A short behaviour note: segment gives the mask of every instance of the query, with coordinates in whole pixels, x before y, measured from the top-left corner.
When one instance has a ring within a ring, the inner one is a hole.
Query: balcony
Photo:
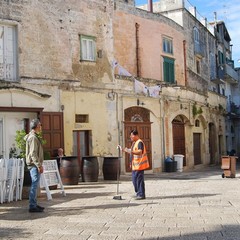
[[[222,67],[218,67],[217,72],[215,75],[214,69],[211,68],[211,74],[210,78],[213,83],[219,84],[223,84],[225,83],[224,78],[224,68]]]
[[[222,64],[218,67],[217,74],[217,79],[213,79],[214,82],[216,83],[220,83],[227,82],[231,84],[235,84],[238,83],[238,74],[232,67],[227,64]]]
[[[227,64],[225,64],[223,65],[224,69],[224,80],[225,80],[230,83],[238,83],[238,74],[232,67]]]
[[[239,118],[240,116],[240,106],[238,106],[234,103],[232,102],[229,104],[228,115],[229,116],[232,118]]]

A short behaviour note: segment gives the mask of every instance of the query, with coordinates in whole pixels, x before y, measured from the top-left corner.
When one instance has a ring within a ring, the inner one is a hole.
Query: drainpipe
[[[183,48],[184,62],[184,71],[185,83],[186,88],[188,83],[187,74],[187,69],[186,54],[186,40],[184,40],[183,43]]]
[[[148,11],[152,13],[153,11],[153,5],[152,0],[148,0]]]
[[[159,100],[160,108],[160,132],[162,136],[161,146],[162,154],[161,153],[162,158],[161,167],[162,167],[162,171],[164,171],[164,164],[166,156],[165,145],[165,132],[164,128],[165,124],[165,113],[163,107],[164,109],[164,99],[163,101],[161,97]]]
[[[136,33],[136,61],[137,73],[137,77],[140,77],[140,66],[139,51],[139,29],[140,25],[137,23],[135,23]]]

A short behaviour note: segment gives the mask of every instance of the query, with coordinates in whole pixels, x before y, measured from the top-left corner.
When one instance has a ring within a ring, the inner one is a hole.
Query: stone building
[[[238,146],[240,145],[239,139],[239,125],[238,116],[239,118],[238,109],[239,103],[238,99],[239,97],[238,91],[239,77],[238,73],[234,68],[234,62],[232,59],[232,50],[231,39],[225,24],[223,21],[217,21],[217,18],[212,24],[214,27],[214,33],[216,37],[217,43],[216,47],[217,51],[217,56],[216,61],[218,66],[217,71],[217,78],[213,81],[216,81],[219,85],[219,93],[225,95],[227,103],[226,109],[228,114],[227,114],[225,119],[226,125],[226,149],[229,154],[233,149],[238,156],[239,154]]]
[[[14,149],[14,139],[16,130],[21,129],[29,130],[29,121],[35,117],[40,117],[43,125],[43,133],[46,140],[45,151],[53,156],[56,149],[60,147],[64,148],[66,155],[78,155],[81,146],[81,155],[97,155],[108,154],[116,150],[116,140],[113,144],[110,140],[116,128],[115,121],[115,116],[112,112],[113,104],[106,99],[108,88],[112,89],[113,75],[110,61],[113,55],[112,40],[112,23],[113,5],[112,1],[26,1],[2,1],[1,6],[0,28],[1,32],[0,51],[1,61],[0,104],[0,156],[9,157],[10,149]]]
[[[191,5],[187,0],[183,1],[177,1],[178,6],[169,4],[167,1],[160,1],[159,10],[161,13],[179,23],[184,27],[186,34],[189,38],[188,42],[194,41],[189,45],[194,47],[195,64],[190,56],[190,62],[188,62],[189,74],[194,75],[189,79],[195,79],[194,74],[191,68],[195,68],[198,78],[193,83],[196,87],[198,82],[204,81],[200,84],[206,86],[209,92],[213,92],[218,94],[218,96],[225,96],[226,100],[226,104],[225,113],[228,113],[224,119],[226,135],[220,136],[219,141],[225,142],[225,149],[221,152],[230,153],[232,149],[236,150],[239,143],[237,139],[238,132],[236,123],[235,116],[232,112],[231,106],[234,107],[234,90],[237,86],[239,79],[237,71],[234,68],[234,62],[232,59],[232,50],[231,39],[227,29],[225,23],[217,20],[217,15],[215,12],[215,21],[210,23],[197,12],[196,8]],[[219,103],[219,108],[221,109],[225,107]],[[192,37],[191,31],[195,32]],[[221,144],[218,149],[222,149]],[[210,82],[209,79],[209,71],[210,73]]]
[[[226,106],[225,97],[209,89],[216,84],[210,81],[211,70],[208,66],[209,56],[214,39],[205,26],[195,19],[196,25],[203,36],[205,47],[203,51],[200,45],[195,46],[192,39],[194,31],[186,30],[185,26],[161,14],[136,8],[134,1],[117,0],[61,1],[28,1],[22,0],[17,2],[3,1],[0,22],[0,55],[1,61],[0,80],[0,155],[8,157],[13,144],[16,130],[21,129],[29,130],[29,121],[34,117],[39,117],[43,125],[43,133],[47,143],[43,148],[53,156],[57,147],[63,147],[67,155],[77,155],[80,161],[82,156],[118,156],[117,145],[130,146],[129,131],[136,127],[147,146],[151,166],[149,172],[164,171],[164,158],[178,154],[184,155],[184,169],[211,163],[218,163],[220,155],[225,152],[225,123],[222,109],[218,109],[220,103],[224,110]],[[121,162],[121,173],[130,171],[128,157],[124,155]],[[187,10],[183,16],[193,25],[192,18]]]
[[[148,33],[144,34],[145,39],[141,38],[142,42],[139,43],[141,56],[146,58],[145,61],[149,64],[140,64],[142,74],[144,74],[143,68],[150,69],[158,69],[157,66],[162,65],[160,75],[154,77],[157,81],[162,81],[163,85],[160,102],[163,107],[164,116],[160,117],[164,131],[161,132],[163,146],[161,156],[165,157],[174,154],[180,154],[184,155],[184,166],[187,168],[203,164],[218,163],[220,159],[220,155],[225,154],[226,150],[225,145],[225,122],[224,115],[226,107],[226,97],[217,92],[218,86],[214,81],[217,77],[217,68],[215,60],[216,57],[214,29],[205,21],[203,22],[196,18],[193,13],[187,10],[184,5],[184,1],[174,1],[174,4],[168,1],[162,1],[153,4],[153,12],[149,10],[152,7],[146,6],[141,7],[144,11],[140,13],[135,9],[135,15],[148,16],[153,21],[160,21],[165,23],[165,21],[179,32],[178,37],[174,36],[172,29],[169,38],[174,43],[179,45],[173,46],[174,51],[170,55],[174,61],[174,67],[179,68],[178,62],[180,59],[182,74],[175,78],[173,82],[169,82],[164,79],[164,59],[166,56],[164,51],[155,50],[154,54],[158,55],[159,61],[148,61],[154,57],[146,56],[146,52],[153,52],[151,46],[157,36],[151,33],[152,25],[148,24]],[[125,60],[125,67],[128,63],[130,69],[134,61],[128,57]],[[161,38],[168,35],[164,28],[159,28]],[[149,36],[151,44],[145,44],[145,51],[142,49]],[[135,17],[131,16],[125,22],[131,23]],[[179,42],[179,36],[183,35],[182,41]],[[126,8],[120,7],[122,11],[126,11]],[[162,42],[156,39],[161,47]],[[119,45],[124,47],[124,41]],[[173,21],[177,23],[174,27]],[[114,47],[115,52],[118,47]],[[139,27],[140,31],[145,32]],[[183,58],[179,57],[182,53]],[[141,63],[144,61],[141,57]],[[170,84],[172,83],[176,84],[176,86]],[[178,27],[181,26],[181,31]],[[136,54],[131,55],[136,57]]]

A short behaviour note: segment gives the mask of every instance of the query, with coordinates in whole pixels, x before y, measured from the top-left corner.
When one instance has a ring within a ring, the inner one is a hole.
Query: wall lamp
[[[143,106],[144,105],[146,104],[144,102],[140,102],[139,98],[138,100],[137,98],[137,104],[138,106],[141,105]]]

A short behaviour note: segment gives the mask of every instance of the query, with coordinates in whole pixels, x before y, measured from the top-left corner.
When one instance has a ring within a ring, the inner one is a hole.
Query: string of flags
[[[118,75],[132,77],[134,81],[134,90],[136,94],[143,94],[146,96],[155,97],[159,96],[159,92],[161,91],[161,85],[159,85],[148,87],[143,83],[137,80],[124,68],[114,59],[112,62],[112,64],[113,70],[117,69]]]

